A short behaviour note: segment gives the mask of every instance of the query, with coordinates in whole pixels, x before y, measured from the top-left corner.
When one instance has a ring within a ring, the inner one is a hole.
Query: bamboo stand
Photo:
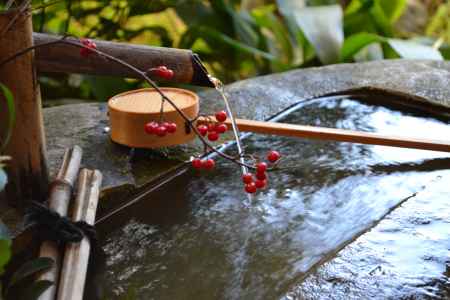
[[[57,299],[66,300],[82,300],[90,252],[90,241],[85,237],[80,243],[67,245],[65,251],[60,280]],[[84,169],[80,173],[78,184],[78,193],[75,200],[72,221],[84,221],[91,225],[94,224],[99,195],[102,179],[102,175],[98,170],[93,171]]]
[[[62,216],[66,216],[74,184],[78,174],[82,155],[82,151],[80,147],[76,146],[72,149],[66,151],[61,167],[54,181],[50,190],[49,204],[49,208],[57,212]],[[55,284],[46,290],[39,298],[39,300],[53,300],[55,297],[61,262],[61,255],[59,251],[59,247],[53,242],[49,241],[45,241],[41,246],[39,257],[48,257],[53,259],[55,263],[53,267],[40,275],[38,280],[49,280]]]
[[[32,51],[0,68],[0,82],[10,89],[14,97],[16,120],[12,133],[12,138],[7,146],[4,154],[13,157],[7,169],[9,181],[4,194],[11,205],[23,207],[28,199],[45,200],[47,194],[48,178],[46,159],[46,154],[41,106],[40,91],[34,67],[34,55]],[[0,14],[0,58],[6,58],[32,45],[32,15],[27,11],[11,10]],[[3,97],[0,92],[0,140],[4,138],[9,118]]]

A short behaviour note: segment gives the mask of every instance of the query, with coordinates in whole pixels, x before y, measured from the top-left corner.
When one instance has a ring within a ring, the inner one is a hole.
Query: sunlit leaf
[[[420,44],[416,42],[397,39],[388,39],[388,44],[400,57],[408,59],[426,59],[439,60],[443,60],[442,54],[437,50],[429,46]]]
[[[343,61],[351,59],[356,53],[362,49],[370,44],[377,42],[382,42],[386,40],[384,38],[375,34],[362,32],[362,33],[355,34],[345,39],[342,49],[341,54],[341,60]]]
[[[335,63],[339,60],[342,45],[344,40],[343,25],[342,21],[343,17],[342,9],[340,5],[331,5],[327,6],[307,7],[297,10],[293,13],[296,21],[308,40],[313,46],[320,61],[325,64]]]
[[[5,99],[8,111],[9,120],[8,121],[8,126],[6,130],[6,134],[2,144],[0,144],[0,154],[4,149],[9,142],[10,139],[12,134],[13,129],[15,122],[15,113],[14,98],[12,92],[4,85],[0,83],[0,100],[1,98]]]
[[[391,24],[395,22],[403,13],[406,7],[407,1],[408,0],[378,0],[378,2],[380,6],[383,10],[385,15],[389,20]]]
[[[386,14],[381,5],[379,1],[374,1],[373,5],[370,9],[370,14],[372,23],[377,27],[377,32],[381,33],[386,36],[390,37],[393,36],[393,29],[392,24],[389,18]]]
[[[12,276],[10,282],[10,286],[12,286],[23,279],[38,272],[49,269],[49,268],[53,267],[54,263],[54,262],[51,258],[45,257],[40,257],[27,262],[20,267]]]

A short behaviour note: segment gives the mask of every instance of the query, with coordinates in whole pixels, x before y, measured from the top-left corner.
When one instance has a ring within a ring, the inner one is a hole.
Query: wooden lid
[[[167,101],[164,104],[163,121],[172,122],[177,125],[177,132],[161,137],[147,134],[144,129],[145,124],[152,121],[160,122],[161,118],[160,110],[161,108],[161,95],[154,89],[148,88],[123,93],[112,97],[108,102],[111,133],[112,140],[120,144],[132,147],[141,148],[156,148],[182,144],[188,142],[195,137],[194,131],[186,132],[186,122],[176,109]],[[197,117],[199,110],[199,100],[196,94],[187,90],[175,88],[161,88],[165,95],[191,120]]]
[[[161,106],[161,96],[155,89],[139,89],[141,90],[130,91],[115,96],[109,100],[109,109],[128,113],[155,113],[159,114]],[[178,108],[182,110],[193,105],[198,102],[198,96],[190,91],[176,88],[161,88],[161,89],[167,97],[175,102]],[[166,113],[175,111],[175,108],[171,104],[166,101],[164,104],[164,111]]]

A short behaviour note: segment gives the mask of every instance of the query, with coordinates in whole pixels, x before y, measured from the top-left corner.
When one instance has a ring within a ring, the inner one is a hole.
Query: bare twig
[[[247,164],[218,150],[203,137],[198,131],[193,121],[181,110],[178,107],[171,99],[167,97],[154,81],[147,75],[147,73],[120,59],[96,49],[91,48],[84,45],[78,41],[70,40],[67,35],[60,39],[48,43],[36,45],[25,49],[6,59],[0,62],[0,68],[5,64],[26,53],[37,48],[49,46],[55,44],[62,43],[74,46],[75,47],[88,49],[99,56],[124,67],[135,73],[139,77],[144,80],[158,92],[164,101],[167,101],[187,123],[205,146],[207,148],[221,157],[237,164],[243,167],[246,167],[250,169],[255,169],[255,166]]]

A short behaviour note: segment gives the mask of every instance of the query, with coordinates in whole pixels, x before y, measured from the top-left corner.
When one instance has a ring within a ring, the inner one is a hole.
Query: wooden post
[[[34,65],[34,53],[30,52],[0,67],[0,82],[9,88],[13,92],[16,114],[16,121],[12,133],[12,138],[7,146],[4,154],[13,157],[7,168],[9,182],[2,197],[6,198],[12,206],[24,207],[26,202],[30,199],[37,200],[45,200],[48,187],[48,174],[46,160],[46,153],[40,92]],[[10,10],[0,14],[0,58],[5,58],[33,45],[32,34],[32,17],[29,11]],[[8,119],[7,110],[3,95],[0,95],[0,139],[5,137]]]
[[[82,151],[80,147],[76,146],[70,150],[66,150],[62,165],[51,187],[49,199],[49,208],[57,212],[62,216],[66,216],[69,205],[69,202],[72,195],[73,187],[77,177],[81,161]],[[51,300],[55,299],[61,264],[61,255],[57,244],[51,241],[44,241],[40,249],[39,257],[48,257],[53,259],[55,263],[53,267],[43,273],[39,276],[39,280],[48,280],[54,283],[51,287],[46,290],[39,298],[39,300]]]
[[[90,242],[85,236],[80,243],[70,244],[66,246],[62,267],[57,299],[60,300],[82,300],[87,272],[90,252]],[[72,216],[72,222],[84,221],[91,225],[94,225],[102,178],[102,174],[96,170],[91,170],[83,169],[80,173],[78,181],[78,185],[77,196],[75,200]]]

